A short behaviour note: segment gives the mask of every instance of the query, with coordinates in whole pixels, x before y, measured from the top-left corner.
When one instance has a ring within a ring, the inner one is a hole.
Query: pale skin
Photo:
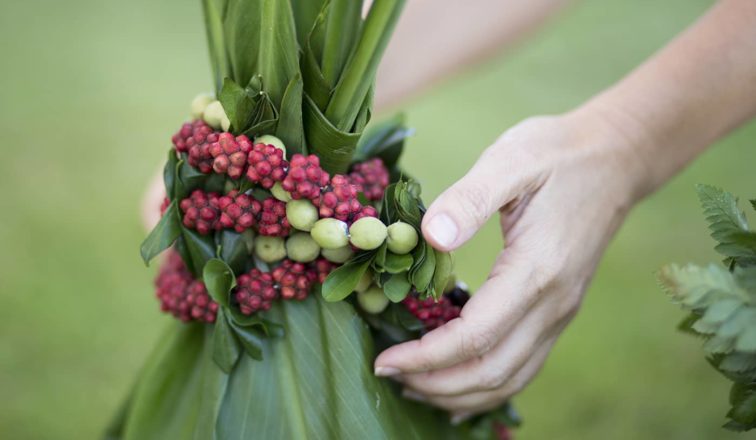
[[[375,374],[401,381],[407,396],[449,410],[455,423],[498,406],[529,383],[542,366],[558,336],[574,316],[604,250],[630,210],[638,201],[658,188],[715,141],[756,115],[756,3],[752,0],[721,0],[681,35],[615,85],[568,113],[530,118],[509,129],[487,148],[473,168],[432,203],[422,223],[423,235],[436,249],[455,250],[471,238],[489,218],[498,212],[506,247],[499,253],[488,278],[462,310],[460,317],[416,340],[388,348],[375,360]],[[394,104],[410,93],[490,54],[534,26],[565,2],[551,0],[411,0],[388,52],[378,84],[379,105]],[[412,64],[420,67],[407,76],[405,52],[413,53]],[[448,41],[425,38],[443,31],[455,36]],[[160,190],[154,190],[150,206],[159,206]],[[153,223],[156,217],[152,208],[146,222]]]

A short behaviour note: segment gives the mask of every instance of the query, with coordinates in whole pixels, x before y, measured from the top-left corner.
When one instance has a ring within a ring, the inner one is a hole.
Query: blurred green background
[[[0,152],[0,415],[0,439],[81,439],[97,437],[125,392],[168,318],[160,314],[151,286],[154,269],[145,269],[137,253],[143,235],[138,208],[145,185],[165,156],[170,137],[184,119],[193,94],[210,88],[210,77],[198,2],[173,1],[46,1],[0,3],[0,79]],[[752,167],[756,160],[756,124],[751,124],[719,143],[666,188],[639,205],[609,249],[578,317],[560,340],[541,375],[515,400],[526,422],[519,439],[735,438],[719,428],[726,410],[727,384],[702,358],[698,340],[676,333],[675,326],[682,314],[657,287],[653,273],[663,262],[716,261],[692,186],[697,182],[714,183],[744,197],[756,197]],[[478,152],[506,128],[528,115],[565,111],[615,81],[695,19],[711,2],[699,0],[586,0],[568,9],[535,37],[487,65],[452,80],[407,107],[410,122],[418,129],[405,158],[405,166],[422,180],[428,201],[462,174],[474,161]],[[491,224],[458,254],[460,274],[474,286],[480,285],[499,245],[495,225]],[[459,126],[474,127],[461,150]]]

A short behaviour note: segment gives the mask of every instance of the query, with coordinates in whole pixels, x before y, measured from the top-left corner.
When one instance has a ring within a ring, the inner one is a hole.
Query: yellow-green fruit
[[[263,135],[255,138],[254,141],[255,145],[260,143],[268,145],[272,145],[277,148],[283,151],[285,158],[286,152],[286,148],[282,140],[272,135]]]
[[[368,269],[363,275],[354,289],[357,292],[363,292],[367,290],[371,285],[373,281],[373,270]]]
[[[388,305],[389,299],[385,295],[382,289],[376,286],[373,286],[366,291],[357,293],[357,299],[359,304],[364,311],[371,314],[378,314],[385,310]]]
[[[304,231],[310,231],[318,219],[318,210],[312,203],[310,200],[291,200],[286,203],[286,216],[290,225],[299,230]]]
[[[381,246],[387,237],[387,228],[379,219],[372,217],[363,217],[352,224],[349,229],[350,239],[351,243],[356,247],[363,250],[372,250]]]
[[[321,255],[329,261],[335,263],[344,263],[352,257],[354,253],[349,245],[340,248],[330,249],[321,249]]]
[[[410,252],[416,247],[419,239],[416,229],[409,224],[402,222],[396,222],[387,227],[387,246],[390,251],[396,254],[402,255]]]
[[[216,100],[208,104],[203,113],[203,119],[207,124],[216,129],[221,129],[226,132],[230,127],[230,122],[220,102]]]
[[[348,245],[349,241],[348,232],[348,227],[345,222],[331,218],[326,218],[317,221],[312,228],[311,231],[312,236],[317,243],[324,249],[337,249]]]
[[[199,119],[203,117],[203,114],[208,105],[215,100],[214,95],[209,93],[201,93],[194,98],[191,103],[190,112],[192,119]]]
[[[299,232],[290,236],[286,242],[286,250],[288,257],[292,260],[303,263],[314,261],[320,255],[320,246],[313,239],[309,233],[303,232]]]
[[[270,190],[273,196],[278,200],[285,202],[292,200],[290,193],[285,190],[280,182],[276,182]]]
[[[259,236],[254,241],[254,246],[255,254],[263,261],[267,263],[271,263],[279,261],[285,258],[287,254],[285,243],[283,239],[279,237],[265,236]]]

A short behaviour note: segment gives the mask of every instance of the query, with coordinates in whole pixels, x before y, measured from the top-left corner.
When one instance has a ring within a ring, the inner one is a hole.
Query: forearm
[[[398,102],[427,88],[443,78],[484,59],[507,46],[538,25],[570,0],[411,0],[407,4],[379,70],[376,98],[376,107],[380,109]]]
[[[722,0],[696,23],[648,61],[615,86],[588,102],[578,111],[596,114],[608,121],[628,142],[623,143],[632,149],[626,156],[639,166],[633,170],[637,175],[633,197],[637,199],[655,190],[713,142],[756,114],[756,2],[749,0]]]

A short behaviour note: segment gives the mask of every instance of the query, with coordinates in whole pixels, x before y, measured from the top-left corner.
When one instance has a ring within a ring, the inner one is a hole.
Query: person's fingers
[[[540,346],[527,361],[506,383],[494,390],[477,392],[456,396],[428,396],[407,387],[403,392],[403,396],[410,399],[420,401],[452,412],[452,418],[453,422],[459,422],[475,414],[498,407],[513,395],[522,390],[539,371],[547,357],[552,347],[556,337],[549,339]]]
[[[552,335],[555,325],[551,316],[551,310],[540,304],[532,309],[495,348],[481,357],[477,357],[445,369],[413,374],[402,375],[400,381],[406,386],[425,395],[448,396],[498,389],[517,372],[541,345],[542,341]]]
[[[403,373],[418,373],[448,367],[485,354],[491,350],[525,314],[535,302],[542,288],[540,275],[536,273],[538,266],[522,255],[514,248],[505,251],[506,255],[498,263],[504,267],[497,275],[487,280],[463,308],[459,317],[428,333],[420,339],[407,342],[389,348],[380,354],[375,362],[375,374],[379,376],[391,376]]]
[[[434,248],[445,251],[453,250],[471,238],[486,221],[503,206],[522,195],[536,190],[546,178],[546,174],[536,161],[530,159],[523,153],[513,154],[511,148],[505,148],[503,140],[499,140],[485,152],[465,176],[449,188],[434,201],[423,218],[422,229],[424,236]]]

